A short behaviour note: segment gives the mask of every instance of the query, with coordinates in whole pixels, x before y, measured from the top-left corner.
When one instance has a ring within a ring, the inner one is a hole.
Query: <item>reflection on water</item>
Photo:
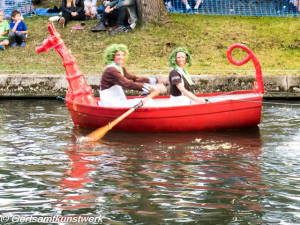
[[[299,153],[299,128],[300,118],[297,114],[298,107],[278,107],[264,106],[261,128],[234,131],[181,133],[138,133],[110,132],[98,143],[77,143],[75,138],[88,134],[91,130],[74,127],[63,102],[39,100],[13,101],[0,101],[0,199],[0,213],[31,215],[62,215],[67,216],[84,215],[95,216],[102,215],[105,224],[256,224],[295,224],[300,222],[299,205],[299,170],[300,166]]]

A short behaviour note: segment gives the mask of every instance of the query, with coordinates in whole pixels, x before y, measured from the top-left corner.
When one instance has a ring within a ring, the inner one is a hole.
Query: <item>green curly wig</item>
[[[191,64],[192,66],[192,60],[190,55],[188,51],[184,48],[180,48],[182,47],[175,49],[172,53],[169,58],[169,63],[172,68],[175,68],[177,64],[176,60],[176,56],[178,52],[182,52],[186,54],[186,63],[188,63],[190,67]]]
[[[111,64],[113,61],[114,63],[114,55],[117,53],[115,52],[121,51],[125,53],[125,57],[128,58],[129,54],[129,52],[127,46],[122,44],[113,44],[109,46],[108,46],[105,51],[104,54],[104,60],[106,65]]]

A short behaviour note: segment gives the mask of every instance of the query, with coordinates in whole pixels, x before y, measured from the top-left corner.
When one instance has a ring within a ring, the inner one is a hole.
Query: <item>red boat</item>
[[[169,96],[159,96],[154,99],[156,103],[157,107],[146,107],[137,109],[115,126],[114,125],[113,130],[128,131],[155,132],[174,132],[203,131],[252,127],[256,126],[260,123],[262,100],[264,91],[264,87],[260,65],[256,57],[250,49],[244,45],[240,44],[233,44],[227,51],[227,56],[230,62],[239,66],[246,63],[252,58],[256,71],[256,77],[253,90],[245,91],[204,94],[196,95],[207,98],[209,103],[196,105],[169,107],[168,102]],[[92,88],[88,86],[83,75],[77,66],[76,62],[69,51],[65,46],[60,36],[56,31],[52,23],[48,23],[48,28],[50,32],[50,36],[45,40],[43,45],[36,48],[37,53],[55,48],[63,59],[63,64],[66,70],[67,78],[69,82],[69,89],[65,100],[73,121],[75,125],[88,128],[99,128],[109,123],[130,109],[131,108],[116,108],[102,107],[97,103],[102,100],[94,97],[92,93]],[[236,48],[240,48],[248,53],[247,57],[240,61],[235,61],[232,57],[231,52]],[[136,97],[127,97],[130,98],[138,98]]]

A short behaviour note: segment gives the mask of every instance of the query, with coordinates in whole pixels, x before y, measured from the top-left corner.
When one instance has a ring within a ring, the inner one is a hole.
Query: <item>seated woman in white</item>
[[[170,92],[170,105],[173,106],[189,105],[194,104],[198,104],[205,103],[205,98],[199,98],[189,91],[190,89],[190,85],[194,84],[188,72],[185,67],[187,63],[191,65],[191,56],[185,48],[176,48],[172,53],[169,58],[169,62],[172,68],[173,68],[169,74]]]
[[[97,15],[98,14],[97,11],[97,0],[85,0],[84,3],[84,7],[85,15],[91,18],[92,19],[94,19]]]
[[[120,44],[113,44],[106,49],[104,55],[104,59],[107,66],[105,68],[101,78],[100,87],[100,100],[101,106],[108,107],[132,107],[138,103],[142,99],[139,98],[128,100],[125,95],[123,88],[142,91],[143,95],[146,95],[156,89],[157,78],[151,78],[139,77],[129,73],[126,69],[122,66],[126,58],[129,54],[127,46]],[[145,106],[154,106],[154,101],[148,101]]]

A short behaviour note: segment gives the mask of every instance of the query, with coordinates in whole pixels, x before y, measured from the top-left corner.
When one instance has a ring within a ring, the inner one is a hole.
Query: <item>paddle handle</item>
[[[111,129],[121,121],[137,109],[143,107],[147,101],[148,101],[156,96],[160,94],[160,90],[158,89],[150,93],[146,98],[141,100],[141,101],[126,112],[122,115],[107,125],[108,127],[109,125],[109,130]]]
[[[108,128],[108,130],[110,130],[116,125],[129,115],[136,110],[134,109],[136,108],[132,108],[130,109],[122,115],[111,122],[107,124]]]

